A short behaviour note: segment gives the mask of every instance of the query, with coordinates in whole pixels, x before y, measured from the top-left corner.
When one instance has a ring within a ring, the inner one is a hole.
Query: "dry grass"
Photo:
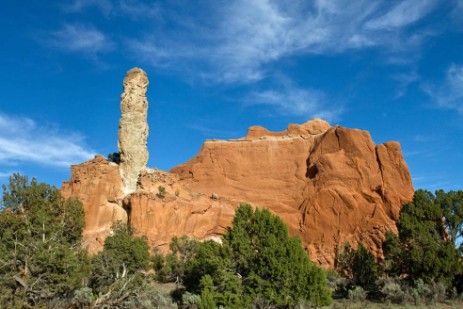
[[[404,305],[392,304],[376,303],[368,301],[360,302],[354,302],[347,300],[337,300],[330,306],[322,307],[328,309],[400,309],[417,309],[421,308],[446,309],[459,309],[463,308],[463,301],[450,301],[442,303],[432,304],[415,305],[407,304]]]

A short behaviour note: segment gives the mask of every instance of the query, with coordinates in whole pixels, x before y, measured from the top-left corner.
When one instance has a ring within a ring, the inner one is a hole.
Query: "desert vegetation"
[[[232,225],[220,242],[199,241],[186,237],[173,237],[169,253],[151,252],[146,239],[137,236],[130,226],[119,224],[114,226],[101,251],[91,257],[82,247],[82,232],[85,224],[83,207],[78,200],[65,200],[54,187],[14,173],[7,186],[3,186],[0,219],[0,307],[5,308],[295,308],[328,307],[335,308],[417,306],[459,305],[463,289],[463,268],[461,238],[463,223],[463,191],[438,191],[434,194],[421,190],[416,191],[413,201],[402,208],[397,226],[399,234],[387,233],[383,245],[384,259],[377,261],[362,243],[345,244],[339,248],[334,270],[322,270],[310,261],[298,238],[289,236],[288,229],[281,219],[265,209],[254,209],[249,205],[243,204],[237,208]]]

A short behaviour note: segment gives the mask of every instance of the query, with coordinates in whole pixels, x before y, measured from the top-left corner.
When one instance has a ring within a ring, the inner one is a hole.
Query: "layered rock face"
[[[92,160],[72,167],[71,181],[64,182],[61,191],[64,198],[75,197],[82,201],[85,212],[86,227],[83,235],[86,247],[93,253],[101,248],[114,223],[120,221],[131,224],[139,235],[145,235],[150,245],[165,251],[172,237],[186,235],[200,239],[219,239],[231,225],[235,210],[241,201],[250,203],[256,207],[267,208],[282,218],[292,235],[298,235],[313,261],[327,267],[333,265],[337,247],[348,241],[355,246],[359,240],[377,256],[381,256],[381,245],[386,230],[394,231],[402,204],[412,200],[414,192],[409,172],[397,141],[375,145],[367,131],[331,126],[324,120],[315,119],[301,125],[290,125],[283,132],[272,132],[262,127],[251,127],[244,138],[226,141],[206,141],[196,157],[168,172],[146,168],[148,157],[146,146],[148,127],[146,121],[147,103],[145,95],[148,81],[144,72],[139,69],[132,69],[125,78],[121,106],[122,113],[119,131],[120,164],[110,163],[102,156],[97,156]]]
[[[234,199],[249,202],[258,207],[265,207],[281,217],[289,227],[291,234],[300,236],[311,258],[322,265],[333,265],[337,246],[349,241],[355,246],[360,240],[377,256],[381,256],[381,244],[386,231],[396,229],[395,224],[399,217],[399,212],[403,203],[411,201],[414,192],[409,172],[398,143],[391,142],[375,146],[368,132],[364,131],[339,127],[330,127],[328,123],[320,120],[314,120],[302,125],[291,125],[284,132],[272,132],[260,127],[251,127],[246,138],[232,141],[207,141],[197,156],[188,162],[172,169],[171,172],[179,175],[181,181],[187,183],[193,190],[210,194],[214,193]]]
[[[110,163],[102,156],[97,156],[92,160],[88,161],[79,165],[75,165],[71,167],[72,172],[71,179],[67,182],[63,182],[61,190],[61,194],[66,198],[74,197],[79,199],[84,206],[86,227],[83,233],[84,246],[92,253],[97,251],[102,247],[107,236],[113,224],[118,221],[127,222],[127,213],[121,206],[120,201],[124,198],[123,188],[123,184],[118,165],[114,163]]]
[[[229,141],[207,141],[194,159],[173,169],[169,173],[150,169],[143,170],[138,178],[139,188],[131,194],[123,193],[123,181],[116,164],[108,162],[101,156],[77,166],[73,166],[71,180],[63,184],[62,192],[65,197],[77,197],[83,202],[86,215],[86,228],[83,236],[91,253],[100,248],[113,223],[119,220],[130,223],[141,235],[146,235],[151,246],[166,250],[168,243],[173,236],[187,235],[201,239],[219,239],[231,224],[235,208],[242,202],[248,202],[257,207],[265,207],[281,217],[289,227],[291,234],[300,236],[306,249],[313,260],[324,266],[333,265],[336,248],[347,240],[354,245],[360,240],[376,255],[381,256],[381,243],[387,230],[394,230],[402,204],[411,200],[413,196],[412,182],[398,143],[391,142],[375,146],[367,131],[334,127],[321,120],[315,120],[302,125],[292,125],[284,132],[270,132],[260,127],[251,127],[246,138]],[[159,186],[165,187],[167,193],[164,197],[159,194]]]
[[[118,148],[120,155],[120,171],[123,179],[124,187],[124,192],[127,194],[135,191],[137,187],[137,182],[141,171],[145,168],[148,161],[147,139],[148,135],[147,113],[148,105],[146,94],[148,83],[148,79],[146,73],[137,67],[128,72],[123,82],[124,90],[121,96],[121,118],[119,122],[118,143]]]

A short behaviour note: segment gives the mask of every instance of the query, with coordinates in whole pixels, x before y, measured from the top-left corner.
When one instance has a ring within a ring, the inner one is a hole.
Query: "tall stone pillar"
[[[146,97],[146,93],[149,82],[146,73],[142,70],[138,68],[134,68],[127,72],[123,82],[124,91],[121,96],[121,117],[119,122],[118,141],[118,148],[120,155],[120,163],[119,168],[124,184],[124,193],[128,194],[136,191],[138,179],[141,171],[145,168],[149,157],[147,146],[148,129],[147,118],[148,102]]]

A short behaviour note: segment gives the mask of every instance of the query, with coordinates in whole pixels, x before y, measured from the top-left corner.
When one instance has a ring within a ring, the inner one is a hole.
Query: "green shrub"
[[[367,293],[362,287],[358,286],[357,286],[350,290],[349,289],[348,296],[349,300],[356,302],[360,302],[365,301],[367,297]]]
[[[115,164],[119,164],[121,160],[120,155],[120,153],[119,152],[116,152],[108,154],[107,159],[107,161],[117,163]]]
[[[224,247],[230,251],[235,270],[243,279],[244,290],[254,299],[258,296],[263,297],[273,302],[277,305],[293,305],[301,299],[310,300],[312,304],[319,306],[331,303],[331,294],[326,285],[325,273],[311,262],[303,248],[299,238],[290,237],[286,226],[280,218],[272,214],[266,209],[261,210],[257,209],[253,211],[250,205],[242,204],[236,211],[232,226],[224,237]]]
[[[165,188],[166,187],[160,186],[158,188],[158,197],[163,198],[166,196],[167,192]]]
[[[325,272],[312,263],[303,248],[299,239],[290,237],[287,228],[279,217],[273,215],[267,210],[253,210],[250,205],[241,205],[236,211],[232,227],[224,236],[222,245],[212,241],[197,242],[184,238],[174,238],[171,247],[172,253],[162,258],[156,256],[154,264],[158,272],[175,273],[187,291],[202,296],[201,306],[208,306],[212,304],[211,298],[215,305],[233,308],[248,308],[264,299],[271,306],[283,307],[292,306],[301,301],[306,300],[316,306],[331,304],[331,293],[326,284],[326,277]]]
[[[389,302],[397,304],[402,304],[406,303],[407,297],[406,298],[406,293],[402,288],[399,281],[393,280],[389,280],[385,282],[384,283],[384,284],[380,291],[384,296],[385,301],[389,303]]]
[[[386,241],[382,244],[385,257],[385,271],[392,276],[406,275],[410,282],[422,279],[424,283],[440,282],[450,289],[458,276],[462,274],[463,266],[461,255],[456,243],[456,239],[461,232],[463,216],[463,192],[457,193],[452,191],[447,194],[442,191],[437,191],[437,197],[427,190],[417,190],[414,195],[413,201],[404,205],[400,213],[400,219],[397,223],[398,237],[391,233],[386,234]]]
[[[191,309],[198,308],[201,300],[201,296],[196,294],[193,294],[189,292],[185,292],[182,296],[182,306]]]
[[[94,297],[92,289],[88,287],[83,287],[79,289],[74,291],[74,297],[72,301],[72,303],[79,307],[84,307],[89,306],[93,303],[94,299]]]

